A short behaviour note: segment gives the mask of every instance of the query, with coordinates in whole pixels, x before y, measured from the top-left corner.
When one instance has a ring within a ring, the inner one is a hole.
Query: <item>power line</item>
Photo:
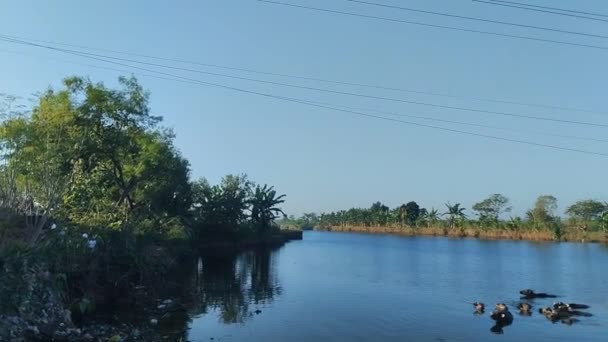
[[[497,24],[541,30],[545,31],[562,33],[576,35],[598,38],[608,39],[608,36],[596,34],[564,30],[552,28],[508,22],[465,16],[417,9],[410,8],[399,6],[380,3],[356,0],[343,0],[346,1],[361,4],[372,6],[394,9],[412,12],[422,13],[440,16],[463,19]]]
[[[526,10],[539,12],[552,14],[565,16],[597,21],[608,22],[608,20],[604,19],[590,17],[572,14],[564,13],[553,11],[536,8],[521,6],[514,5],[507,3],[501,3],[493,1],[471,0],[475,2],[488,4],[492,5],[501,6]]]
[[[257,1],[275,5],[286,6],[296,8],[336,14],[379,20],[400,23],[451,30],[504,37],[535,41],[558,44],[582,47],[604,50],[608,50],[608,46],[603,46],[588,44],[570,42],[557,40],[518,35],[479,30],[469,29],[458,27],[425,23],[421,22],[403,20],[362,14],[307,6],[268,0],[255,0]]]
[[[604,17],[608,17],[608,15],[606,14],[602,14],[598,13],[581,11],[575,10],[565,9],[553,7],[528,4],[510,1],[500,0],[489,0],[493,2],[510,3],[508,4],[522,5],[528,7],[532,7],[545,9],[558,10],[558,11],[574,13],[581,14]]]
[[[215,76],[275,85],[283,86],[292,88],[309,90],[349,96],[410,104],[431,107],[496,115],[521,118],[544,121],[600,127],[608,127],[608,124],[595,123],[582,121],[560,119],[537,116],[487,110],[472,108],[443,105],[439,104],[379,96],[341,91],[323,88],[312,87],[250,78],[203,71],[199,70],[165,65],[122,58],[82,52],[72,50],[57,48],[51,46],[0,37],[0,41],[32,46],[47,49],[77,54],[116,60],[176,70],[192,72]]]
[[[365,111],[394,116],[406,117],[430,121],[442,122],[475,127],[485,128],[522,133],[528,133],[563,138],[597,142],[608,143],[608,139],[604,139],[567,135],[545,132],[529,130],[515,129],[489,125],[443,119],[434,117],[397,113],[366,108],[360,108],[331,103],[300,99],[302,101],[317,104],[343,108],[358,111]],[[39,56],[34,56],[33,57],[71,64],[89,67],[98,69],[114,71],[122,73],[130,73],[141,76],[154,78],[191,84],[198,84],[197,82],[189,81],[181,79],[141,73],[134,73],[130,70],[120,69],[70,61]],[[0,52],[2,52],[27,56],[32,56],[22,52],[13,51],[0,49]]]
[[[38,56],[25,53],[18,51],[14,51],[10,50],[0,49],[0,52],[32,57],[54,61],[62,63],[77,65],[82,66],[98,69],[104,70],[115,71],[121,73],[128,73],[135,74],[139,76],[154,78],[173,81],[189,83],[190,84],[195,84],[195,83],[168,77],[163,77],[161,76],[142,73],[134,73],[130,70],[113,68],[90,64],[64,60],[53,58]]]
[[[220,88],[270,98],[277,99],[289,102],[305,104],[310,106],[348,113],[360,116],[368,117],[422,127],[479,137],[528,145],[573,152],[608,157],[608,154],[604,153],[566,147],[507,138],[479,133],[465,131],[443,127],[412,122],[379,116],[360,112],[352,110],[342,109],[324,105],[316,104],[312,102],[295,98],[284,97],[275,95],[216,83],[208,82],[145,68],[130,65],[118,62],[67,50],[55,48],[50,48],[53,50],[116,65],[124,66],[135,69],[193,82],[198,84]]]
[[[463,99],[486,102],[533,107],[600,114],[608,114],[608,112],[603,112],[586,109],[568,107],[544,104],[529,103],[491,98],[468,97],[442,93],[416,90],[376,85],[342,81],[325,79],[313,77],[290,74],[270,72],[237,67],[205,63],[180,59],[168,58],[155,56],[144,54],[135,53],[77,45],[38,39],[26,38],[16,36],[4,35],[0,35],[0,38],[5,38],[38,42],[90,50],[100,51],[146,58],[173,62],[238,71],[264,75],[297,79],[335,84],[368,88],[433,96],[459,99]]]
[[[414,118],[424,120],[442,122],[475,127],[486,128],[522,133],[528,133],[571,139],[590,141],[608,143],[608,139],[604,139],[585,137],[559,134],[529,130],[515,129],[503,127],[458,121],[444,119],[433,117],[404,114],[397,113],[366,108],[360,108],[324,102],[305,100],[308,102],[335,107],[345,108],[351,110],[371,112],[387,115]]]

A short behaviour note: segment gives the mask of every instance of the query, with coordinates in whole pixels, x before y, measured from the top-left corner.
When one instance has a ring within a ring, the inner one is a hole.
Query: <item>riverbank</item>
[[[608,234],[601,232],[589,232],[585,235],[581,232],[577,231],[575,232],[571,231],[561,232],[559,239],[555,232],[547,230],[531,231],[498,229],[462,228],[457,228],[451,229],[443,227],[420,227],[416,228],[406,227],[383,227],[355,226],[333,226],[329,227],[318,227],[314,230],[340,232],[351,232],[375,234],[388,234],[408,236],[440,236],[458,238],[474,238],[492,240],[514,240],[537,241],[589,242],[600,243],[608,243]]]
[[[236,240],[219,240],[206,242],[199,245],[199,251],[203,254],[230,254],[253,248],[274,247],[280,246],[290,241],[297,240],[302,240],[303,236],[303,232],[300,230],[281,230],[269,236],[242,239]]]

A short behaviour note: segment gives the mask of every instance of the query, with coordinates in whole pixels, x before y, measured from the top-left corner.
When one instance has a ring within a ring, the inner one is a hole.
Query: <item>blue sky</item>
[[[469,98],[492,98],[608,112],[605,101],[608,78],[608,51],[488,36],[307,11],[248,0],[161,1],[106,1],[102,2],[5,0],[0,3],[0,34],[9,35],[273,72],[457,95],[459,99],[328,84],[182,64],[178,66],[247,77],[452,106],[608,124],[608,114],[571,111],[475,101]],[[151,107],[177,135],[176,145],[191,162],[193,177],[205,177],[214,182],[229,173],[246,173],[258,183],[269,183],[288,195],[285,210],[290,214],[365,206],[379,200],[392,207],[413,200],[426,207],[441,207],[447,201],[464,203],[465,208],[495,192],[509,197],[517,215],[529,208],[539,194],[554,194],[561,207],[583,198],[608,199],[604,182],[608,158],[530,146],[373,119],[228,90],[139,76],[144,86],[151,91]],[[605,139],[608,128],[529,120],[346,96],[163,69],[173,74],[269,93],[343,105],[510,128]],[[120,73],[91,67],[84,64],[126,69],[83,58],[0,42],[0,92],[23,96],[57,85],[67,75],[86,75],[113,86]],[[608,35],[608,23],[577,19],[487,5],[466,0],[382,0],[384,3],[588,33]],[[371,7],[340,0],[284,0],[292,3],[394,18],[607,46],[608,39],[583,37]],[[608,153],[608,143],[585,141],[404,118],[409,121],[516,139]],[[534,0],[538,4],[608,13],[608,3],[602,0],[562,1]]]

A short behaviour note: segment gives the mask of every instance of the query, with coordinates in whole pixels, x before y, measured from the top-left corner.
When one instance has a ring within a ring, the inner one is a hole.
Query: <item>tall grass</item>
[[[443,226],[417,227],[381,226],[333,226],[318,229],[339,232],[353,232],[377,234],[394,234],[408,236],[442,236],[458,238],[473,238],[499,240],[497,239],[510,240],[547,241],[595,242],[608,243],[608,234],[599,231],[589,232],[585,233],[574,229],[567,229],[563,230],[557,235],[555,231],[548,228],[528,229],[514,228],[516,229],[502,228],[482,228],[470,225],[467,225],[451,229]]]

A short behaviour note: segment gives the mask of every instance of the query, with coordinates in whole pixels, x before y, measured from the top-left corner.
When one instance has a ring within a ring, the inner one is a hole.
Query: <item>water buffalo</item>
[[[530,316],[532,313],[532,305],[528,303],[524,302],[518,304],[518,308],[520,312],[520,314],[527,316]]]
[[[557,296],[545,293],[537,293],[530,289],[525,289],[520,291],[520,294],[523,296],[520,298],[525,299],[544,298],[556,298]]]
[[[490,316],[496,323],[490,330],[494,333],[498,334],[502,334],[504,327],[512,324],[513,320],[513,316],[504,303],[497,303],[494,310]]]
[[[485,307],[484,303],[478,302],[474,302],[473,305],[475,309],[475,314],[483,314],[485,311]]]

